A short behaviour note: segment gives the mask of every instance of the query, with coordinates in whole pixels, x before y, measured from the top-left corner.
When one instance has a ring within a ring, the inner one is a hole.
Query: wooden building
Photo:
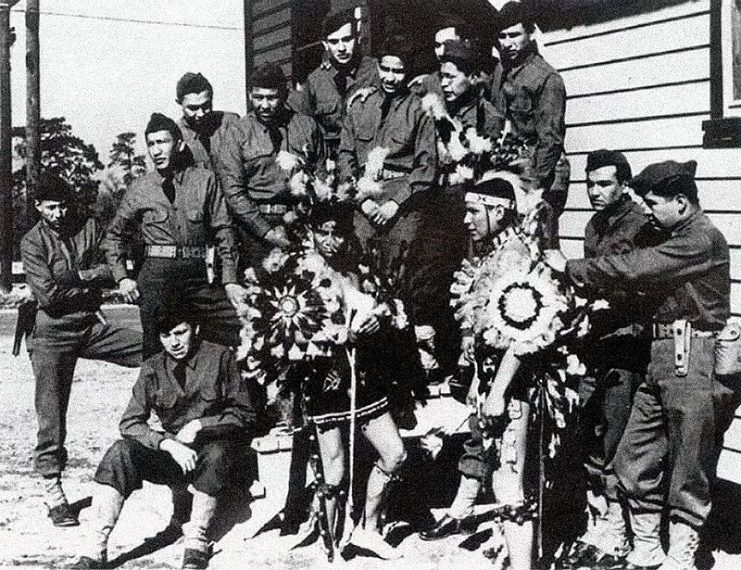
[[[572,179],[567,210],[562,220],[563,248],[568,256],[581,256],[584,227],[592,213],[587,196],[584,171],[587,152],[601,148],[623,150],[635,173],[651,163],[667,159],[696,161],[701,204],[731,244],[732,310],[736,317],[741,314],[741,139],[741,0],[540,0],[541,52],[562,73],[568,91],[566,149],[572,165]],[[317,43],[322,15],[331,7],[358,7],[357,13],[366,47],[370,54],[382,35],[397,27],[409,33],[420,48],[432,53],[432,15],[443,9],[465,14],[470,21],[484,26],[492,8],[487,1],[463,2],[384,0],[246,0],[248,57],[254,63],[277,60],[299,81],[320,60],[321,46]],[[741,413],[727,433],[719,470],[719,476],[741,484]]]

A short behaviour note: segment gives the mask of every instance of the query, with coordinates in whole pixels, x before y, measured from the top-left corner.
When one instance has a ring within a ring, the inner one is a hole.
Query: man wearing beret
[[[498,30],[498,45],[503,67],[501,91],[505,117],[511,122],[513,132],[528,144],[533,189],[543,190],[543,198],[552,206],[555,216],[554,225],[562,212],[566,203],[570,171],[569,164],[564,151],[566,93],[564,83],[559,73],[540,56],[536,43],[532,37],[535,25],[527,3],[511,1],[504,5],[498,14],[495,25]]]
[[[66,435],[66,415],[77,358],[101,360],[135,368],[141,361],[142,338],[139,332],[107,325],[100,309],[102,288],[113,286],[114,282],[101,250],[103,232],[94,219],[77,217],[74,212],[74,191],[59,177],[43,174],[34,204],[42,219],[21,239],[21,252],[26,280],[38,304],[35,326],[27,344],[35,378],[35,401],[39,436],[34,452],[35,469],[43,476],[49,514],[55,526],[70,526],[78,524],[76,513],[70,508],[62,488],[61,475],[67,460],[67,452],[64,446]]]
[[[366,192],[359,192],[356,199],[355,229],[362,246],[368,251],[374,251],[378,270],[393,278],[401,278],[406,268],[405,258],[410,244],[416,237],[423,205],[430,199],[430,193],[436,177],[437,153],[434,119],[423,110],[420,99],[410,93],[406,85],[406,78],[411,66],[409,44],[403,37],[395,36],[388,39],[382,47],[378,66],[380,85],[365,98],[356,98],[350,102],[342,131],[338,157],[338,178],[340,183],[359,181],[358,187],[371,188]]]
[[[286,215],[292,202],[288,182],[292,173],[277,159],[289,153],[307,162],[310,167],[323,171],[326,158],[325,147],[319,126],[313,118],[293,111],[286,106],[287,80],[280,67],[270,62],[256,68],[250,77],[249,98],[251,106],[250,112],[229,129],[222,159],[221,182],[229,208],[241,234],[241,252],[246,259],[239,261],[242,267],[257,263],[275,247],[285,248],[290,246]]]
[[[646,323],[642,311],[645,307],[638,296],[611,287],[598,293],[610,303],[609,310],[601,312],[599,321],[594,319],[592,325],[593,340],[583,358],[589,370],[580,384],[580,430],[588,481],[589,527],[577,541],[571,553],[563,563],[563,568],[593,567],[599,562],[601,566],[618,563],[630,551],[623,509],[618,497],[618,483],[613,464],[615,453],[629,418],[634,393],[644,377],[650,351],[650,323]],[[648,218],[642,209],[627,193],[626,184],[632,176],[631,168],[622,152],[598,149],[587,156],[586,175],[588,196],[595,213],[586,225],[584,249],[587,258],[628,253],[647,242]]]
[[[290,93],[288,105],[300,113],[314,117],[321,126],[330,154],[335,155],[338,146],[341,127],[345,112],[346,101],[360,89],[378,84],[377,66],[374,59],[363,55],[358,44],[358,35],[352,11],[331,11],[324,20],[322,28],[322,43],[326,51],[323,61],[308,77],[306,82],[300,89]]]
[[[610,288],[652,293],[656,300],[651,316],[653,337],[647,376],[636,392],[632,411],[614,460],[615,472],[628,500],[634,547],[627,557],[627,568],[694,569],[699,534],[711,508],[710,487],[715,475],[717,447],[732,418],[737,401],[732,392],[714,376],[714,350],[716,333],[723,328],[730,313],[729,249],[725,239],[701,209],[694,177],[697,163],[666,161],[648,166],[629,184],[644,200],[651,213],[651,223],[661,232],[662,240],[658,245],[617,255],[603,255],[596,258],[554,262],[554,267],[563,269],[571,280],[591,295]],[[660,535],[663,511],[669,515],[669,549],[666,555],[662,549]]]
[[[160,349],[159,342],[154,326],[154,317],[166,301],[174,296],[190,304],[198,317],[202,316],[202,335],[207,340],[225,345],[239,344],[240,324],[233,305],[240,302],[245,292],[237,282],[237,250],[235,234],[225,200],[213,172],[184,161],[183,151],[185,146],[180,129],[172,119],[154,112],[145,130],[145,139],[155,170],[136,180],[128,189],[107,231],[105,246],[107,259],[122,296],[128,302],[139,302],[141,322],[144,333],[144,357],[148,358]],[[145,260],[136,281],[127,274],[127,243],[139,228],[145,247]],[[209,285],[206,270],[206,250],[213,239],[221,262],[223,286]]]
[[[460,343],[449,302],[449,291],[453,276],[468,251],[468,233],[463,222],[465,214],[464,190],[462,184],[451,184],[444,165],[440,165],[441,173],[439,180],[440,185],[424,211],[418,238],[412,245],[409,260],[413,282],[411,311],[423,366],[431,382],[442,380],[443,376],[452,374],[457,363]],[[480,96],[477,81],[481,60],[478,53],[468,41],[446,40],[440,58],[441,66],[439,74],[442,93],[439,97],[432,92],[425,95],[425,101],[436,98],[435,106],[442,106],[461,130],[474,129],[478,135],[496,142],[502,130],[504,119],[491,103]],[[451,134],[444,121],[437,125],[438,145],[447,147]]]
[[[238,114],[222,111],[214,111],[212,107],[213,95],[213,88],[209,81],[200,73],[186,72],[177,83],[176,90],[177,103],[181,106],[183,113],[178,123],[184,140],[190,151],[196,164],[210,170],[215,170],[218,165],[217,161],[221,148],[224,143],[224,135],[229,126],[240,118]]]

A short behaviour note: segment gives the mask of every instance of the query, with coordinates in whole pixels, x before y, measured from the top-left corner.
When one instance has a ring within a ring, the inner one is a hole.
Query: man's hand
[[[203,427],[202,422],[198,419],[193,419],[180,429],[176,436],[177,440],[187,445],[192,444],[195,440],[196,436]]]
[[[391,221],[396,215],[399,209],[399,204],[392,200],[389,200],[382,205],[377,209],[376,216],[376,220],[375,220],[378,225],[382,225],[387,223]]]
[[[119,282],[118,292],[126,303],[135,303],[140,298],[140,294],[137,283],[135,280],[128,278],[124,278]]]
[[[197,454],[194,450],[188,447],[184,444],[174,439],[166,438],[160,444],[160,449],[170,454],[175,462],[180,466],[184,474],[194,470],[196,466]]]
[[[368,317],[358,324],[352,324],[349,333],[349,341],[354,342],[358,336],[368,335],[373,334],[379,330],[380,324],[377,316],[373,314],[369,314]]]
[[[361,203],[361,210],[366,217],[375,223],[375,218],[379,208],[378,204],[374,201],[370,199],[367,199]]]
[[[567,260],[561,251],[556,249],[552,249],[544,251],[544,259],[547,265],[548,265],[555,271],[560,273],[564,273],[566,269]]]
[[[287,248],[290,246],[290,242],[287,236],[286,232],[285,227],[279,225],[274,227],[265,234],[264,239],[272,245],[283,248]]]
[[[226,294],[232,305],[236,308],[247,303],[249,293],[247,289],[236,283],[228,283],[224,285]]]
[[[505,413],[505,403],[504,396],[502,393],[492,390],[486,398],[482,407],[482,416],[489,418],[495,418],[501,416]]]

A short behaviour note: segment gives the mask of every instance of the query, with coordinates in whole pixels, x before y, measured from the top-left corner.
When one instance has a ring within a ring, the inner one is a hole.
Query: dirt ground
[[[68,445],[70,460],[65,476],[65,487],[69,500],[80,506],[81,526],[61,529],[53,527],[47,517],[39,482],[32,469],[31,453],[35,440],[36,423],[33,408],[33,378],[27,354],[11,357],[13,313],[2,311],[0,315],[0,478],[0,569],[15,567],[40,568],[65,568],[74,560],[89,523],[91,512],[89,506],[95,468],[108,446],[116,439],[118,420],[128,399],[137,372],[101,363],[81,361],[76,371],[68,417]],[[261,476],[267,488],[266,497],[250,501],[236,496],[225,507],[226,512],[218,526],[219,539],[210,567],[216,569],[256,568],[314,568],[329,567],[319,544],[292,550],[296,537],[279,537],[276,529],[253,538],[256,530],[280,508],[285,490],[280,484],[287,476],[287,453],[269,455],[261,466]],[[110,557],[117,567],[132,569],[180,568],[183,541],[155,550],[147,540],[165,527],[170,515],[169,493],[163,488],[149,485],[131,497],[111,538]],[[498,541],[498,535],[483,531],[488,525],[479,527],[482,544],[452,537],[439,542],[427,543],[400,527],[397,534],[404,537],[399,547],[404,556],[399,562],[389,562],[358,556],[349,561],[338,561],[330,566],[367,569],[404,567],[418,569],[493,568],[481,551]],[[715,551],[715,569],[722,570],[741,569],[741,554],[728,554],[741,551],[741,542],[729,535],[720,541],[725,551]],[[734,495],[725,506],[726,512],[741,513],[739,495]],[[130,315],[120,310],[109,312],[114,319],[131,321]],[[444,509],[435,509],[434,516],[440,516]]]

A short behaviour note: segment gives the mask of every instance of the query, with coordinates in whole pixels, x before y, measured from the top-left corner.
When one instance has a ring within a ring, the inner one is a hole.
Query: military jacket
[[[572,260],[567,261],[567,273],[576,284],[594,290],[619,288],[649,293],[660,298],[653,315],[654,322],[670,323],[678,319],[688,319],[698,330],[718,330],[724,326],[730,313],[730,274],[729,247],[723,235],[702,211],[698,211],[666,234],[664,241],[653,247],[641,248],[619,255],[607,255],[590,259]]]
[[[228,205],[237,222],[258,237],[262,237],[274,226],[260,213],[259,204],[287,204],[289,200],[289,173],[281,169],[276,160],[279,150],[287,151],[312,162],[321,170],[326,158],[326,150],[319,126],[313,118],[285,109],[282,113],[275,127],[280,134],[280,149],[274,148],[269,127],[260,122],[253,111],[233,125],[227,132],[225,149],[220,157],[221,165],[220,172],[221,182]]]
[[[93,312],[99,308],[101,301],[100,288],[113,285],[110,268],[106,263],[101,247],[104,233],[96,221],[89,218],[64,235],[53,230],[44,220],[40,220],[21,240],[21,253],[26,280],[40,308],[53,318],[76,312]]]
[[[235,113],[219,111],[213,111],[206,116],[203,127],[200,132],[193,130],[182,117],[178,123],[185,142],[190,150],[196,165],[213,171],[219,166],[216,158],[221,153],[225,140],[225,134],[230,125],[238,121],[240,116]],[[207,151],[206,144],[209,147]]]
[[[537,49],[533,46],[533,51],[517,66],[504,70],[502,81],[502,92],[506,118],[511,121],[513,132],[533,147],[533,166],[535,180],[539,187],[549,178],[564,150],[566,94],[564,83],[557,71],[552,67],[537,53]]]
[[[255,414],[246,385],[242,380],[232,352],[227,348],[201,340],[193,353],[183,362],[185,381],[183,387],[175,377],[175,366],[179,363],[163,351],[151,357],[142,363],[139,377],[132,390],[132,396],[121,420],[119,428],[123,437],[134,439],[148,447],[158,449],[162,439],[175,437],[181,428],[194,419],[200,420],[204,429],[217,428],[229,428],[243,433],[246,440],[255,420]],[[153,430],[148,423],[152,410],[159,419],[164,432]]]
[[[414,194],[430,189],[435,179],[437,160],[436,135],[434,121],[423,109],[419,98],[408,92],[396,96],[391,100],[387,115],[383,117],[382,106],[386,97],[379,88],[366,97],[356,97],[349,103],[347,115],[343,126],[338,155],[338,173],[340,181],[361,177],[370,153],[374,148],[383,148],[388,150],[381,175],[382,195],[375,199],[380,205],[392,199],[401,205]]]
[[[134,181],[127,190],[121,203],[108,229],[104,246],[106,257],[117,282],[126,277],[126,241],[139,227],[145,245],[206,246],[214,242],[222,264],[222,279],[224,283],[237,283],[237,253],[236,238],[225,200],[213,172],[199,167],[190,166],[175,172],[173,179],[175,190],[175,200],[171,204],[162,188],[164,179],[156,170]]]

